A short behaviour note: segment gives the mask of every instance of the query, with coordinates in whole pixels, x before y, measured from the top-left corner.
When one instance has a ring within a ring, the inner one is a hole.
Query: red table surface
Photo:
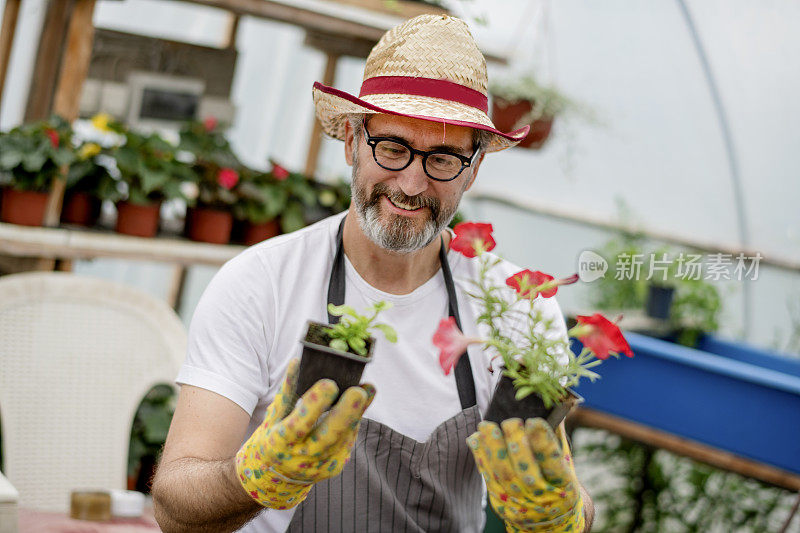
[[[19,509],[18,520],[18,528],[20,533],[151,533],[161,530],[153,517],[153,508],[146,508],[142,517],[136,518],[114,518],[110,521],[100,522],[70,519],[68,514],[39,511],[24,509]]]

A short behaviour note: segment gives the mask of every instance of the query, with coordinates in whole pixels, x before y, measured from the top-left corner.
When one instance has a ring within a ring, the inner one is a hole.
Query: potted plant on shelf
[[[113,155],[120,173],[120,180],[123,185],[125,199],[117,202],[118,217],[115,231],[125,234],[146,237],[154,237],[158,231],[160,206],[164,200],[175,199],[185,199],[180,183],[194,179],[188,164],[176,159],[176,148],[156,133],[145,135],[129,130],[124,130],[125,143],[114,150]]]
[[[507,278],[503,287],[492,281],[491,272],[501,261],[489,252],[495,245],[491,224],[465,222],[456,226],[450,248],[479,261],[479,275],[469,296],[477,301],[482,312],[476,322],[483,335],[479,338],[466,337],[457,327],[453,316],[442,320],[432,340],[440,350],[440,363],[445,373],[449,373],[469,344],[478,344],[493,353],[493,361],[499,359],[502,364],[502,374],[484,419],[499,423],[508,418],[518,418],[543,417],[555,429],[573,406],[583,400],[571,390],[581,378],[598,379],[598,374],[590,370],[612,355],[623,353],[632,358],[633,353],[616,325],[599,314],[578,317],[578,323],[567,332],[568,336],[580,339],[584,346],[578,354],[572,352],[568,337],[559,335],[554,323],[556,317],[545,316],[539,304],[542,300],[554,296],[560,287],[577,281],[577,274],[561,280],[539,271],[523,270]]]
[[[340,321],[333,325],[309,321],[306,334],[302,342],[303,350],[298,375],[296,393],[299,397],[320,379],[327,378],[335,381],[341,394],[348,388],[359,384],[365,365],[372,360],[375,340],[372,334],[374,330],[381,331],[388,341],[394,343],[398,339],[395,331],[390,325],[374,322],[380,312],[391,307],[391,303],[379,301],[366,311],[366,315],[359,314],[355,309],[346,305],[336,306],[329,303],[328,310],[331,315],[341,317]]]
[[[0,207],[0,221],[32,226],[40,226],[43,221],[50,188],[54,178],[75,160],[76,154],[72,144],[72,131],[69,123],[57,116],[48,120],[19,126],[6,133],[0,133],[0,173],[6,175]]]
[[[102,200],[108,200],[114,202],[119,198],[118,183],[112,175],[113,160],[110,148],[105,148],[94,142],[88,142],[81,145],[77,150],[77,161],[69,168],[61,217],[62,223],[91,227],[95,225],[99,217]]]
[[[287,194],[286,204],[280,216],[281,232],[288,233],[300,229],[307,225],[307,212],[318,205],[317,194],[311,179],[300,173],[291,172],[273,160],[270,160],[272,167],[270,172]]]
[[[677,278],[670,319],[677,333],[675,340],[680,344],[690,347],[696,347],[703,334],[716,332],[719,328],[719,316],[722,306],[722,302],[719,290],[711,283],[703,279]]]
[[[492,120],[496,127],[504,131],[516,130],[530,124],[530,132],[518,146],[535,149],[541,148],[548,138],[555,118],[573,105],[572,101],[553,87],[543,86],[538,83],[533,74],[529,73],[516,78],[498,82],[491,85],[489,90],[492,97]]]
[[[261,172],[243,168],[242,178],[237,189],[238,201],[233,207],[234,223],[232,238],[234,242],[238,242],[249,246],[280,234],[281,230],[279,217],[284,210],[289,200],[289,192],[275,176],[273,172]]]
[[[232,209],[239,199],[235,189],[240,180],[242,165],[234,154],[216,119],[210,117],[202,122],[188,122],[180,131],[180,149],[190,155],[189,163],[193,172],[193,182],[197,185],[198,193],[195,201],[191,202],[187,209],[185,231],[186,236],[193,240],[219,244],[229,243],[233,224]]]

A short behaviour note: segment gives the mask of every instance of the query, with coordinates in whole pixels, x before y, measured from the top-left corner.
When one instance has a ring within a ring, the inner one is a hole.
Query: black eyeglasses
[[[367,130],[365,118],[363,124],[367,144],[372,148],[373,156],[376,163],[384,169],[398,171],[405,169],[410,165],[417,154],[421,156],[423,168],[427,176],[436,181],[451,181],[457,178],[465,168],[471,166],[479,152],[479,144],[475,146],[473,155],[469,157],[450,152],[437,150],[429,151],[416,150],[402,140],[391,137],[372,137]]]

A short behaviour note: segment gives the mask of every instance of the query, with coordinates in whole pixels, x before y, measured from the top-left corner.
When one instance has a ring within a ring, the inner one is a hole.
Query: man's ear
[[[349,120],[345,119],[345,135],[344,142],[345,156],[346,162],[349,166],[353,166],[353,143],[354,131]]]
[[[470,189],[476,179],[479,168],[487,152],[482,152],[475,162],[472,168],[472,174],[468,183],[464,190],[466,191]]]

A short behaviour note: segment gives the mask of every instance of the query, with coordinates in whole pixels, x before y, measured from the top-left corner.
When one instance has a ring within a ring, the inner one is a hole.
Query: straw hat
[[[313,95],[317,116],[325,132],[336,139],[344,140],[346,115],[352,113],[381,113],[399,115],[480,129],[492,133],[489,145],[483,148],[488,152],[498,151],[515,145],[527,135],[529,126],[507,133],[497,130],[487,114],[488,108],[486,63],[465,22],[452,16],[427,14],[415,17],[387,31],[372,50],[367,59],[360,93],[358,97],[317,82],[313,85]]]

